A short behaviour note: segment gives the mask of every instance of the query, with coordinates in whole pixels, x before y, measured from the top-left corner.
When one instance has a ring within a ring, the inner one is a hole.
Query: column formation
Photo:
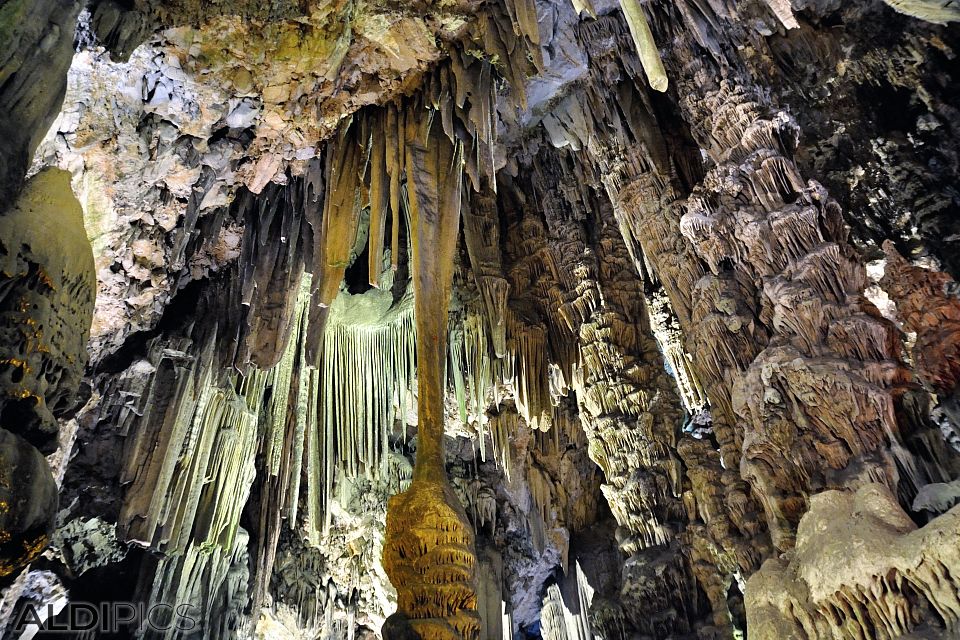
[[[463,158],[460,144],[452,143],[442,132],[439,121],[426,112],[419,118],[408,117],[405,143],[412,245],[411,275],[414,287],[418,386],[418,423],[417,452],[412,483],[407,490],[389,499],[383,565],[398,594],[398,611],[384,626],[385,638],[417,637],[437,639],[471,639],[479,637],[480,621],[477,611],[476,560],[473,529],[449,481],[444,464],[444,386],[443,365],[446,354],[447,319],[459,225]]]
[[[619,526],[617,532],[619,544],[627,559],[623,568],[621,598],[625,616],[640,633],[658,636],[690,632],[697,617],[695,585],[680,540],[687,519],[681,496],[684,482],[683,467],[676,451],[683,414],[681,402],[650,327],[642,286],[608,203],[563,166],[562,159],[543,157],[534,170],[533,191],[544,215],[552,246],[557,249],[557,264],[569,286],[556,311],[579,341],[580,363],[573,380],[591,458],[601,467],[606,481],[601,489]]]

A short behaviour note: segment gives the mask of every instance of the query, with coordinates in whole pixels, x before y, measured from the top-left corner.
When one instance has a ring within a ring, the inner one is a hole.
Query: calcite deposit
[[[642,640],[952,638],[960,631],[958,527],[960,492],[960,151],[957,100],[960,7],[950,0],[464,0],[409,2],[365,0],[8,0],[0,4],[0,621],[3,637],[21,637],[25,617],[48,627],[71,624],[71,605],[128,603],[189,618],[161,629],[137,619],[117,632],[132,638],[406,640]]]
[[[27,182],[13,207],[6,212],[0,232],[0,335],[4,345],[0,353],[0,455],[3,459],[0,483],[0,542],[4,547],[4,558],[0,565],[0,578],[10,578],[20,566],[36,557],[47,543],[54,524],[57,489],[51,469],[43,456],[57,448],[59,420],[78,410],[78,392],[88,358],[86,348],[95,296],[95,279],[92,250],[84,229],[81,207],[71,191],[69,173],[53,168],[44,170]]]
[[[811,509],[801,520],[795,549],[784,558],[768,560],[747,584],[748,625],[763,637],[797,638],[840,637],[947,637],[956,631],[960,606],[951,576],[956,570],[957,561],[958,509],[954,509],[918,528],[884,486],[868,483],[854,493],[830,491],[819,494],[811,502]]]

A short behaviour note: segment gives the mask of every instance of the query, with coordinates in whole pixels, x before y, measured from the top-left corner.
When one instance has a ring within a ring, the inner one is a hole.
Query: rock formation
[[[959,512],[955,508],[918,529],[884,485],[866,484],[853,493],[827,491],[812,498],[810,510],[801,520],[795,549],[784,558],[768,560],[747,584],[748,625],[762,637],[802,638],[837,637],[947,637],[956,630],[960,607],[950,576],[956,571],[956,546],[948,542],[956,537]]]
[[[126,638],[643,638],[952,638],[960,617],[955,546],[960,457],[960,220],[956,2],[797,0],[466,0],[455,2],[180,0],[8,0],[0,9],[0,623],[6,637],[69,621],[72,604],[129,602],[193,624],[121,630]]]
[[[0,578],[8,578],[42,551],[52,531],[57,504],[55,480],[43,456],[57,448],[60,427],[58,421],[78,409],[78,392],[87,361],[86,345],[94,305],[95,281],[92,250],[83,225],[83,214],[70,186],[70,174],[56,169],[47,169],[28,181],[13,207],[5,214],[0,232],[0,336],[3,346],[0,355],[0,429],[3,476],[0,485],[0,542],[4,550]]]
[[[418,397],[417,455],[410,486],[388,503],[384,564],[386,572],[397,589],[397,613],[388,620],[385,638],[426,637],[441,639],[478,638],[480,629],[475,582],[476,562],[473,537],[469,521],[446,476],[443,445],[443,366],[446,359],[447,310],[451,293],[454,251],[459,229],[463,152],[459,142],[448,140],[432,112],[407,111],[403,145],[409,182],[411,257],[417,339]]]

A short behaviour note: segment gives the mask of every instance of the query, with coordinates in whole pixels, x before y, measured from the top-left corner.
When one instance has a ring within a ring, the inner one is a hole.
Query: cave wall
[[[428,6],[369,3],[164,3],[7,3],[0,11],[0,32],[9,36],[0,69],[2,201],[43,203],[42,220],[72,212],[55,237],[74,244],[54,251],[51,238],[26,243],[15,259],[42,270],[11,280],[3,449],[12,471],[31,480],[10,490],[11,512],[2,525],[27,552],[9,553],[9,575],[37,559],[6,598],[22,607],[48,579],[68,593],[195,606],[204,638],[254,634],[500,638],[514,632],[547,638],[776,636],[804,638],[950,633],[958,618],[950,595],[929,585],[952,581],[949,556],[934,549],[952,530],[957,442],[956,127],[953,59],[957,38],[949,8],[921,2],[547,3],[529,0]],[[823,550],[817,523],[845,528],[871,510],[870,541],[898,551],[843,567],[847,545]],[[16,297],[26,287],[58,348],[33,350]],[[2,218],[5,255],[36,230],[15,203]],[[54,478],[42,456],[58,446],[67,467]],[[74,419],[81,376],[92,391],[90,403]],[[37,145],[35,170],[57,165],[23,182]],[[831,571],[851,588],[828,592]],[[57,479],[62,510],[53,531]],[[22,394],[39,398],[24,417]]]

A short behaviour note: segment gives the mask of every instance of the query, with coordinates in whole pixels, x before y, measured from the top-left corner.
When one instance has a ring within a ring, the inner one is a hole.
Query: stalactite
[[[663,66],[658,49],[642,6],[638,0],[620,0],[620,5],[634,41],[635,47],[650,86],[657,91],[665,92],[669,84],[669,80]]]
[[[682,527],[683,510],[679,499],[683,471],[675,450],[681,415],[676,389],[665,370],[644,309],[642,289],[611,212],[562,161],[542,152],[533,171],[530,191],[546,221],[546,232],[556,249],[549,253],[536,246],[536,225],[526,225],[532,233],[522,237],[526,255],[548,255],[541,268],[523,258],[511,271],[512,277],[551,274],[551,280],[536,279],[552,319],[579,338],[579,365],[573,368],[571,387],[575,390],[590,455],[604,473],[603,493],[619,526],[618,539],[633,574],[624,573],[621,592],[631,624],[645,633],[666,633],[669,629],[690,630],[694,612],[692,584],[683,555],[670,543]],[[537,505],[547,500],[551,486],[536,473],[529,479]],[[588,244],[588,227],[593,240]],[[643,610],[647,616],[632,613]]]
[[[494,353],[499,359],[506,355],[506,329],[507,301],[510,290],[510,283],[504,278],[499,237],[499,223],[495,198],[489,191],[489,187],[485,182],[479,193],[475,194],[463,212],[463,233],[471,264],[471,269],[481,294],[489,331],[493,341]]]
[[[386,150],[388,110],[381,110],[378,115],[376,127],[369,127],[369,165],[370,187],[369,191],[370,209],[368,260],[368,281],[373,286],[379,286],[384,240],[384,221],[391,205],[391,180]],[[391,241],[391,251],[397,249]],[[392,220],[393,224],[397,225],[397,220]]]
[[[799,24],[793,12],[791,4],[789,0],[765,0],[765,4],[769,7],[770,10],[777,18],[786,29],[795,29],[799,28]]]
[[[459,323],[452,323],[448,336],[449,372],[453,379],[454,393],[459,405],[462,420],[466,424],[474,424],[478,437],[481,461],[486,461],[486,442],[488,435],[493,438],[494,450],[494,459],[502,466],[504,459],[503,450],[497,441],[496,431],[490,429],[486,412],[490,398],[494,393],[494,373],[488,346],[488,336],[482,317],[468,312],[465,318]]]
[[[594,594],[578,562],[574,564],[572,573],[562,585],[556,584],[549,585],[544,599],[541,620],[541,633],[544,640],[589,640],[596,637],[588,614]]]
[[[572,5],[578,16],[586,13],[592,17],[596,18],[596,11],[591,0],[571,0]]]
[[[310,319],[311,339],[308,343],[308,360],[314,366],[318,365],[320,354],[316,350],[319,346],[329,308],[337,295],[355,243],[361,210],[361,193],[363,166],[361,160],[364,148],[357,132],[360,127],[350,117],[340,127],[334,140],[329,144],[326,157],[325,178],[326,190],[323,201],[323,212],[318,229],[314,229],[313,302]],[[381,180],[383,176],[378,174],[377,180]]]
[[[518,427],[518,414],[510,411],[503,411],[491,417],[488,428],[493,445],[493,452],[494,458],[504,473],[509,482],[512,464],[510,436]]]
[[[549,383],[547,349],[547,335],[543,328],[525,323],[511,313],[507,322],[507,355],[501,362],[501,381],[514,387],[517,407],[524,419],[532,428],[545,431],[550,428],[552,402]]]
[[[404,421],[408,400],[407,396],[414,380],[416,336],[413,309],[409,299],[394,306],[388,293],[369,292],[363,296],[342,295],[332,307],[324,338],[324,356],[315,381],[318,400],[315,409],[316,421],[309,424],[311,442],[317,442],[320,462],[311,462],[314,471],[309,477],[311,484],[320,488],[319,502],[307,515],[315,534],[328,527],[330,514],[325,497],[332,495],[332,485],[337,475],[379,477],[384,473],[388,450],[388,435],[396,421]],[[377,306],[371,305],[372,298],[378,302]]]

